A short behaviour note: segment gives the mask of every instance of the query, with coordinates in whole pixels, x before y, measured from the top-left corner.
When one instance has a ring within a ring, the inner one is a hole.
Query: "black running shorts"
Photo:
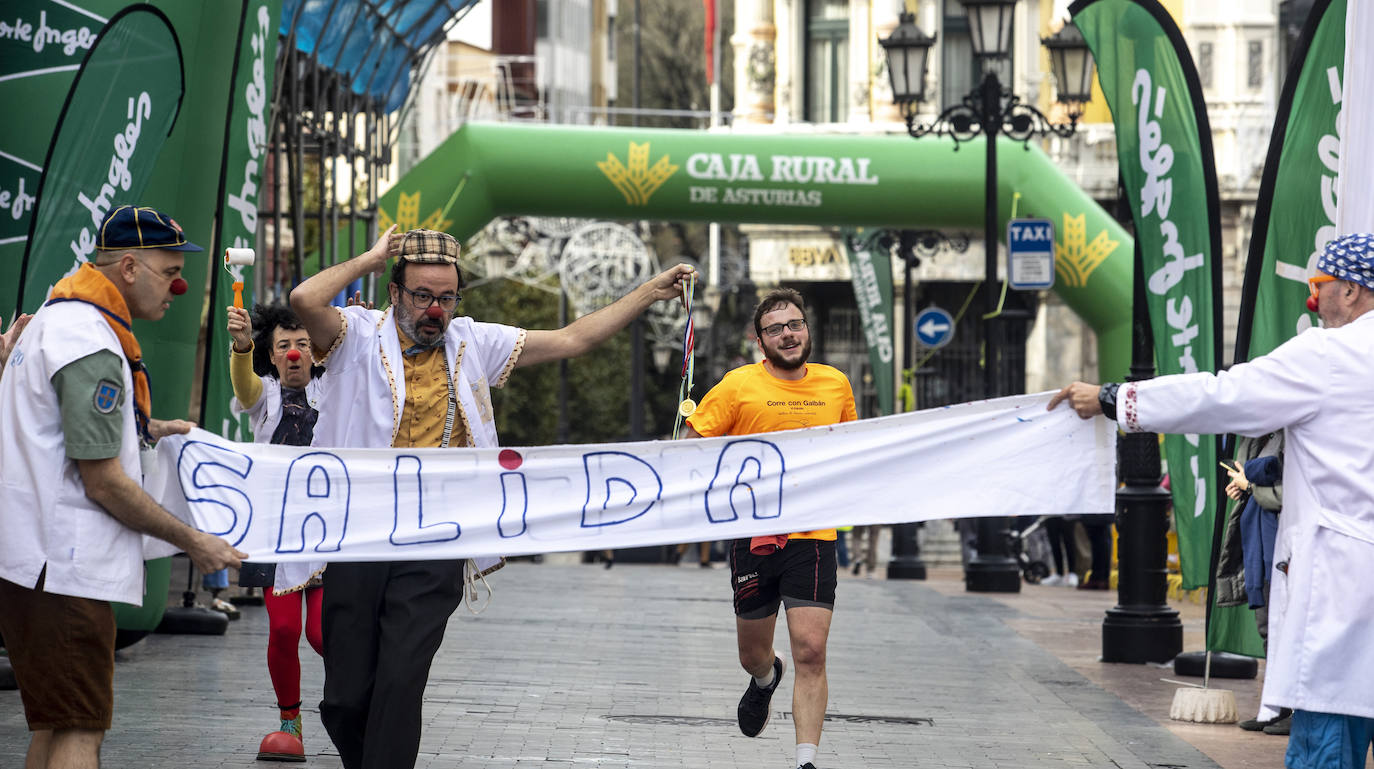
[[[730,573],[736,616],[745,619],[761,619],[775,614],[781,602],[787,609],[812,606],[833,610],[837,580],[836,542],[811,539],[791,539],[784,548],[766,556],[753,555],[749,549],[750,539],[732,541],[730,549]]]

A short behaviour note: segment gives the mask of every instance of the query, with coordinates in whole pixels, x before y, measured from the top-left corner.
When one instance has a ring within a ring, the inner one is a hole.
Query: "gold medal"
[[[693,399],[688,398],[681,401],[678,410],[681,416],[685,418],[690,416],[695,412],[697,405]]]

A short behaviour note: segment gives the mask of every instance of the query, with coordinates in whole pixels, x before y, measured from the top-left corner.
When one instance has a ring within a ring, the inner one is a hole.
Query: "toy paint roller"
[[[234,278],[232,286],[234,293],[234,307],[243,309],[242,293],[244,284],[240,277],[240,273],[231,268],[254,265],[255,259],[255,251],[250,248],[226,248],[224,254],[224,266]]]

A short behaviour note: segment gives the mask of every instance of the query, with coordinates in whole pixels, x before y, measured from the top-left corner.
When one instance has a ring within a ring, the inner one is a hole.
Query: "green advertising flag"
[[[1122,183],[1130,202],[1142,254],[1156,361],[1161,375],[1215,370],[1221,345],[1218,298],[1220,246],[1217,186],[1209,126],[1196,71],[1177,25],[1156,0],[1078,0],[1069,7],[1074,22],[1082,32],[1097,62],[1099,79],[1114,119]],[[1169,469],[1184,588],[1208,585],[1213,525],[1218,494],[1216,441],[1209,437],[1192,434],[1165,436],[1164,446]]]
[[[1236,346],[1236,362],[1265,355],[1289,339],[1316,324],[1316,315],[1306,310],[1307,282],[1323,245],[1336,235],[1336,185],[1339,146],[1338,121],[1342,99],[1342,69],[1344,64],[1346,0],[1316,0],[1292,56],[1279,103],[1259,193],[1240,304]],[[1264,648],[1248,606],[1213,606],[1213,621],[1208,630],[1208,649],[1264,657]]]
[[[252,441],[247,417],[233,417],[230,406],[233,395],[228,368],[228,338],[224,309],[234,302],[234,283],[241,282],[243,306],[252,308],[252,266],[222,267],[224,248],[258,248],[258,211],[266,165],[270,107],[278,39],[277,28],[282,0],[250,0],[244,3],[238,29],[238,49],[230,87],[223,162],[220,175],[220,206],[216,218],[221,225],[216,234],[206,335],[207,353],[202,392],[201,424],[231,440]]]
[[[878,231],[871,231],[866,238],[847,228],[844,233],[852,284],[864,331],[880,413],[886,415],[894,414],[895,354],[893,330],[893,283],[891,257],[887,249],[882,248],[876,243]],[[854,240],[861,238],[861,242],[854,245]]]
[[[12,105],[4,131],[0,133],[0,288],[0,319],[8,319],[17,310],[20,273],[44,161],[53,136],[58,114],[62,111],[72,80],[107,19],[103,16],[73,5],[53,3],[49,0],[7,0],[0,24],[0,104],[22,105],[22,111]]]
[[[113,205],[139,200],[179,110],[183,91],[180,45],[169,21],[158,9],[140,5],[117,13],[100,33],[70,88],[45,160],[18,278],[17,296],[20,309],[33,312],[43,303],[52,285],[94,256],[100,222]]]

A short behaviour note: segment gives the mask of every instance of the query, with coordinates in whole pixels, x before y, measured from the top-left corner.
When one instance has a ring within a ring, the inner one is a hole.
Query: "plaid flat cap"
[[[392,258],[402,259],[411,263],[424,263],[457,264],[460,252],[460,245],[456,239],[447,233],[423,229],[414,229],[399,235],[393,235],[390,241],[390,254]]]
[[[1328,242],[1318,258],[1316,269],[1339,279],[1354,282],[1374,291],[1374,233],[1354,233],[1341,236]]]

